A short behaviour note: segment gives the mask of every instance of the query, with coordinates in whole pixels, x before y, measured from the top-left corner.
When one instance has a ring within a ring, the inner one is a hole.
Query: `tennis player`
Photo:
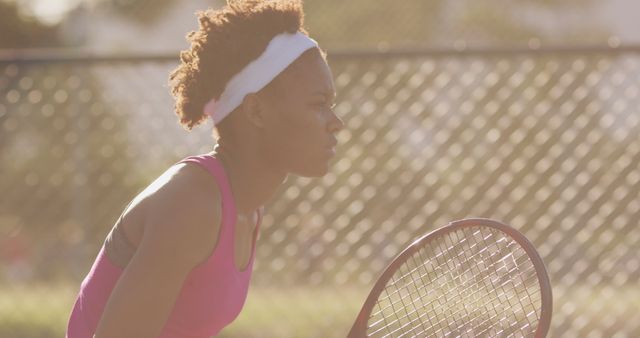
[[[199,30],[189,34],[190,49],[182,52],[180,65],[171,73],[170,84],[180,122],[187,130],[211,118],[218,143],[212,152],[187,157],[172,166],[131,201],[111,230],[81,286],[68,323],[67,338],[185,338],[202,338],[214,336],[237,317],[245,302],[253,265],[256,239],[264,205],[289,174],[318,178],[327,173],[336,145],[335,135],[344,125],[333,111],[335,88],[324,54],[303,28],[303,12],[300,0],[245,1],[230,1],[223,9],[198,12]]]

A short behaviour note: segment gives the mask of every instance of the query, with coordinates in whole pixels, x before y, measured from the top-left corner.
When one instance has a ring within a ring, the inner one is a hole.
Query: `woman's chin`
[[[312,168],[301,168],[297,170],[291,172],[291,173],[302,177],[315,178],[322,177],[328,173],[329,171],[329,163],[325,163],[324,165],[318,165]]]

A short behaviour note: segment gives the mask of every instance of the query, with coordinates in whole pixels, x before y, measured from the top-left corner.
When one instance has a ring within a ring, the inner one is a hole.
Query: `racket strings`
[[[392,293],[387,293],[387,298],[392,298],[396,294],[401,292],[403,290],[400,288],[396,288]],[[395,302],[391,301],[391,304],[385,308],[380,310],[386,310],[390,306],[395,305],[398,301],[403,301],[405,297],[412,295],[411,291],[409,294],[399,298],[399,300]],[[418,267],[410,271],[410,273],[401,276],[399,279],[400,280],[410,276],[411,273],[420,268],[420,265],[414,264]],[[425,274],[421,274],[420,277],[422,280],[424,285],[427,285],[429,283],[424,281]],[[441,299],[447,295],[444,294],[437,299],[436,300],[441,303]],[[440,265],[435,267],[436,270],[441,269]],[[392,285],[398,284],[398,281],[393,281]],[[438,280],[439,277],[436,276],[433,280]],[[412,284],[408,283],[405,285],[416,285]],[[438,254],[437,257],[441,256],[441,254]],[[444,276],[444,274],[440,274],[440,276]],[[378,313],[374,313],[374,317],[375,315]],[[403,317],[398,318],[402,319]],[[419,297],[420,299],[423,297]]]
[[[497,264],[501,266],[495,271],[499,272],[503,270],[503,277],[509,276],[517,278],[504,278],[501,284],[496,285],[497,279],[488,279],[492,286],[487,290],[493,290],[493,298],[491,303],[496,300],[500,300],[501,294],[506,296],[501,300],[509,304],[509,308],[513,311],[511,313],[515,321],[508,323],[514,327],[517,325],[520,311],[524,314],[528,322],[527,325],[531,325],[531,322],[527,319],[529,314],[525,314],[523,310],[527,307],[522,301],[524,298],[517,293],[522,290],[527,294],[526,299],[531,300],[532,296],[531,287],[526,286],[532,285],[536,293],[540,294],[539,288],[537,284],[537,278],[535,268],[529,260],[528,256],[514,241],[509,241],[500,250],[508,249],[508,253],[498,260],[492,262],[492,266]],[[479,327],[486,322],[489,324],[496,318],[488,318],[483,322],[479,323]],[[499,315],[494,306],[492,310],[496,317]],[[511,301],[515,299],[520,306],[517,306]],[[483,241],[486,245],[490,244],[485,242],[488,237],[483,237]],[[505,238],[501,238],[498,242],[507,240]],[[510,261],[516,264],[506,264]],[[528,267],[525,269],[521,268],[524,266]],[[465,256],[468,251],[464,251]],[[537,319],[539,317],[534,313]],[[495,255],[490,256],[490,258],[494,257]],[[508,291],[516,291],[515,293]],[[502,291],[500,294],[498,290]]]
[[[463,294],[462,298],[456,303],[467,303],[470,301],[479,301],[477,295],[481,290],[477,289],[471,293],[466,293],[466,295]],[[471,316],[467,310],[469,306],[465,306],[464,309],[467,316],[466,321],[473,321],[477,319],[477,316]],[[488,289],[485,287],[486,290],[497,290],[496,286],[501,286],[495,284],[493,280],[490,280],[492,285],[491,284],[491,288]],[[504,259],[509,257],[507,256],[497,261],[493,261],[491,267],[497,264],[501,264]],[[466,257],[465,259],[470,261],[468,255],[466,255],[468,251],[466,250],[462,252]],[[457,311],[458,313],[455,312],[451,314],[456,318],[460,316],[459,311]],[[493,297],[494,301],[499,298],[498,293]],[[465,290],[467,286],[463,286],[467,283],[462,283],[463,287],[459,289]],[[514,297],[507,297],[507,302],[511,303],[510,300]],[[485,318],[485,322],[490,321],[493,316],[486,319]],[[476,325],[478,326],[482,326],[482,322]],[[481,306],[487,309],[486,304]],[[487,285],[485,277],[484,285]],[[448,324],[449,327],[453,326],[452,324]],[[488,256],[490,257],[496,256],[494,255]],[[495,270],[499,270],[502,268],[498,268]],[[458,329],[462,326],[458,325]],[[475,266],[473,265],[470,267],[472,268]],[[478,307],[475,304],[474,307]],[[494,308],[494,314],[496,312]],[[485,311],[490,312],[491,311]],[[457,255],[460,256],[462,255]],[[509,269],[512,270],[514,269]]]
[[[507,282],[512,282],[510,290],[515,292],[514,296],[506,299],[510,303],[511,299],[515,298],[519,303],[519,308],[510,304],[513,310],[514,317],[521,309],[524,313],[528,307],[533,308],[533,312],[529,312],[525,317],[529,327],[535,327],[540,318],[541,300],[540,288],[538,284],[535,267],[526,252],[514,241],[510,240],[508,245],[510,253],[507,255],[513,258],[513,263],[512,268],[505,273],[506,280],[501,286],[501,290],[506,294],[510,294],[503,288]],[[537,293],[537,298],[532,295],[531,289]],[[527,266],[528,268],[524,270],[519,269],[522,266]],[[514,257],[515,252],[521,254],[517,257]],[[485,245],[489,245],[492,243],[488,243],[483,239]],[[533,313],[533,318],[529,315]],[[501,240],[507,240],[505,237]],[[527,300],[526,304],[522,302]],[[513,283],[517,281],[521,283]],[[525,293],[525,295],[520,294]]]
[[[409,272],[402,274],[397,278],[392,278],[392,282],[384,289],[388,290],[391,286],[395,286],[400,281],[406,278],[411,277],[414,272],[422,266],[415,264],[416,268],[409,270]],[[392,308],[399,302],[403,302],[404,298],[411,295],[410,293],[404,296],[400,296],[397,301],[391,301],[386,307],[382,308],[377,312],[374,312],[373,317],[388,309],[391,307]],[[386,299],[391,299],[399,293],[404,289],[395,287],[393,292],[389,293],[388,291],[385,291],[387,295]],[[425,286],[428,282],[423,279],[424,275],[420,275],[420,278],[422,278]],[[398,308],[404,308],[404,303]],[[399,271],[402,271],[402,268],[406,268],[405,264]],[[435,256],[441,256],[444,253],[441,253]],[[416,285],[415,283],[411,284],[407,283],[407,285]],[[387,327],[391,323],[386,322]],[[398,317],[395,319],[402,319],[402,317]],[[396,322],[394,320],[391,324]],[[438,265],[436,268],[440,268]],[[421,299],[423,297],[418,297]],[[385,320],[387,318],[382,318]]]
[[[392,281],[395,280],[401,280],[410,277],[418,269],[422,267],[424,268],[423,264],[429,263],[429,260],[422,258],[422,264],[414,264],[415,268],[408,271],[407,273],[403,274],[396,278],[392,277]],[[421,278],[425,285],[431,282],[431,280],[436,280],[440,277],[444,276],[444,273],[446,273],[446,270],[442,270],[441,266],[439,265],[434,267],[436,270],[440,269],[441,274],[435,274],[435,278],[426,281],[423,279],[424,275],[420,275],[420,279]],[[401,292],[401,288],[395,288],[393,293],[388,293],[388,298],[390,298],[396,294]],[[444,250],[434,256],[435,261],[439,261],[438,258],[446,253]],[[402,271],[408,265],[404,264],[398,271]],[[398,282],[393,282],[389,284],[388,283],[387,288],[396,284]],[[422,251],[417,252],[422,256]],[[463,245],[461,243],[457,245]],[[429,272],[427,269],[427,275]],[[378,314],[374,312],[374,315]]]
[[[523,330],[534,325],[539,307],[526,301],[536,299],[534,295],[540,291],[536,288],[526,286],[530,284],[536,286],[535,269],[522,249],[518,250],[519,246],[503,237],[496,231],[471,231],[467,227],[460,236],[457,231],[445,236],[443,241],[428,244],[411,257],[398,271],[399,276],[394,276],[379,298],[376,308],[370,319],[369,332],[376,337],[386,331],[386,336],[422,335],[426,334],[445,335],[455,332],[473,335],[493,333],[501,334],[505,332],[505,327],[512,327],[516,330]],[[482,331],[464,330],[471,323],[480,327]],[[518,325],[522,314],[527,320],[526,324]],[[505,311],[506,306],[516,310]],[[512,319],[504,315],[510,312]],[[490,330],[496,327],[496,321],[500,329]],[[526,307],[534,310],[527,313]]]
[[[456,308],[459,305],[463,303],[468,299],[473,297],[475,293],[479,292],[479,289],[471,293],[468,293],[462,297],[454,298],[454,302],[452,308]],[[466,306],[461,306],[458,311],[454,312],[449,312],[449,318],[451,318],[455,321],[458,317],[458,312],[464,311],[467,317],[471,316]],[[437,298],[439,304],[444,305],[452,305],[448,304],[447,299],[450,295],[452,290],[448,289],[443,295]],[[471,264],[467,269],[462,271],[462,273],[457,276],[450,274],[453,280],[458,279],[458,282],[462,282],[459,278],[474,267]],[[444,263],[439,265],[438,268],[442,265],[447,265],[447,268],[453,268],[449,265],[450,261],[445,261]],[[454,243],[446,248],[446,250],[449,250],[455,246],[455,241]],[[414,265],[418,265],[415,261],[415,257],[410,258],[414,263]],[[424,259],[421,252],[419,254],[424,262]],[[435,314],[437,313],[435,309],[431,311]],[[466,250],[459,250],[459,252],[466,252]],[[442,298],[446,298],[444,302],[441,301]],[[433,327],[437,326],[432,324],[432,328]],[[461,241],[456,241],[456,242],[461,243]],[[441,255],[437,255],[440,257]]]
[[[412,270],[408,273],[404,275],[400,276],[401,277],[397,280],[401,280],[407,277],[410,277],[412,272],[414,272],[422,266],[418,264],[413,264],[417,267]],[[401,292],[402,288],[397,288],[391,293],[387,293],[387,298],[392,298],[396,294]],[[425,281],[424,278],[425,275],[429,274],[428,270],[426,274],[419,275],[422,280],[423,285],[427,285],[430,281],[429,280]],[[444,276],[444,269],[440,275],[436,274],[436,277],[431,280],[437,281]],[[441,265],[435,266],[435,270],[441,270]],[[446,297],[446,293],[440,297],[436,300],[440,301],[442,297]],[[391,282],[390,286],[399,283],[397,282]],[[442,255],[441,254],[437,254],[436,258]],[[374,313],[374,315],[378,314],[380,311]],[[414,262],[415,262],[415,258],[412,258]],[[428,261],[423,258],[423,261]],[[422,255],[421,251],[419,254]],[[385,310],[386,308],[380,309]],[[400,298],[403,299],[404,297]],[[395,302],[392,303],[395,304]],[[414,282],[416,281],[411,281]]]
[[[458,299],[457,304],[455,304],[454,305],[455,308],[458,303],[466,303],[470,301],[474,301],[477,297],[473,297],[480,291],[478,290],[475,291],[471,293],[462,294],[462,299]],[[464,311],[464,314],[471,318],[472,321],[473,319],[473,315],[472,317],[468,310],[467,312],[467,306],[456,312],[449,312],[449,316],[453,315],[454,319],[460,316],[460,311]],[[495,261],[493,265],[502,263],[500,261],[499,259],[499,261]],[[458,283],[462,282],[459,277],[458,279]],[[506,301],[510,302],[510,298]],[[464,253],[468,252],[465,249]],[[456,323],[453,324],[461,326]],[[495,286],[495,283],[493,283],[493,286]],[[452,326],[452,324],[449,324],[449,326]],[[470,267],[473,268],[473,266]],[[469,270],[471,269],[466,269]],[[465,284],[464,282],[463,285]]]
[[[463,303],[467,301],[469,298],[473,298],[474,294],[476,294],[481,291],[480,290],[476,290],[469,294],[469,293],[461,298],[459,298],[456,302],[453,307],[455,308],[459,303]],[[457,312],[464,310],[467,317],[465,318],[469,318],[473,319],[473,318],[469,312],[467,311],[467,307],[461,307],[463,308]],[[450,313],[452,312],[448,313],[453,317],[450,318],[457,318],[459,314],[456,312]],[[452,326],[450,323],[448,327]],[[412,259],[415,261],[414,257]],[[432,322],[431,324],[433,326],[434,326]],[[456,322],[456,325],[461,326],[457,324]],[[471,268],[473,267],[472,265]]]

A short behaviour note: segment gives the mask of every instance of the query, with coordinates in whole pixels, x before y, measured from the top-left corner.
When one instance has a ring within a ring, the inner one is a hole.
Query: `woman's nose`
[[[334,133],[336,133],[343,129],[344,129],[344,123],[333,111],[331,114],[331,118],[328,125],[329,132]]]

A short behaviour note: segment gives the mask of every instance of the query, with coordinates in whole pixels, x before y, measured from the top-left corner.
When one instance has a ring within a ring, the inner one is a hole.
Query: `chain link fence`
[[[343,48],[378,48],[382,50],[390,48],[423,46],[460,49],[528,46],[534,48],[545,46],[608,45],[620,45],[620,37],[615,35],[616,26],[608,15],[608,8],[604,0],[526,0],[520,1],[498,0],[425,0],[412,1],[376,0],[375,5],[368,0],[325,0],[305,2],[305,21],[316,39],[324,45]],[[638,33],[634,32],[625,37],[635,41]],[[629,8],[634,5],[629,3],[624,7]]]
[[[330,173],[320,179],[290,177],[267,206],[258,244],[254,277],[245,309],[236,322],[221,334],[227,337],[344,337],[377,276],[401,249],[415,238],[453,220],[468,217],[498,218],[520,230],[536,245],[548,267],[555,295],[551,337],[640,337],[640,48],[597,49],[422,51],[391,53],[329,53],[338,94],[337,112],[347,127],[339,135],[340,147]],[[209,124],[188,133],[178,125],[166,84],[167,74],[176,64],[173,56],[108,58],[59,56],[42,58],[4,57],[0,62],[0,337],[62,337],[75,294],[105,237],[128,201],[172,164],[185,156],[210,151],[213,145]]]

